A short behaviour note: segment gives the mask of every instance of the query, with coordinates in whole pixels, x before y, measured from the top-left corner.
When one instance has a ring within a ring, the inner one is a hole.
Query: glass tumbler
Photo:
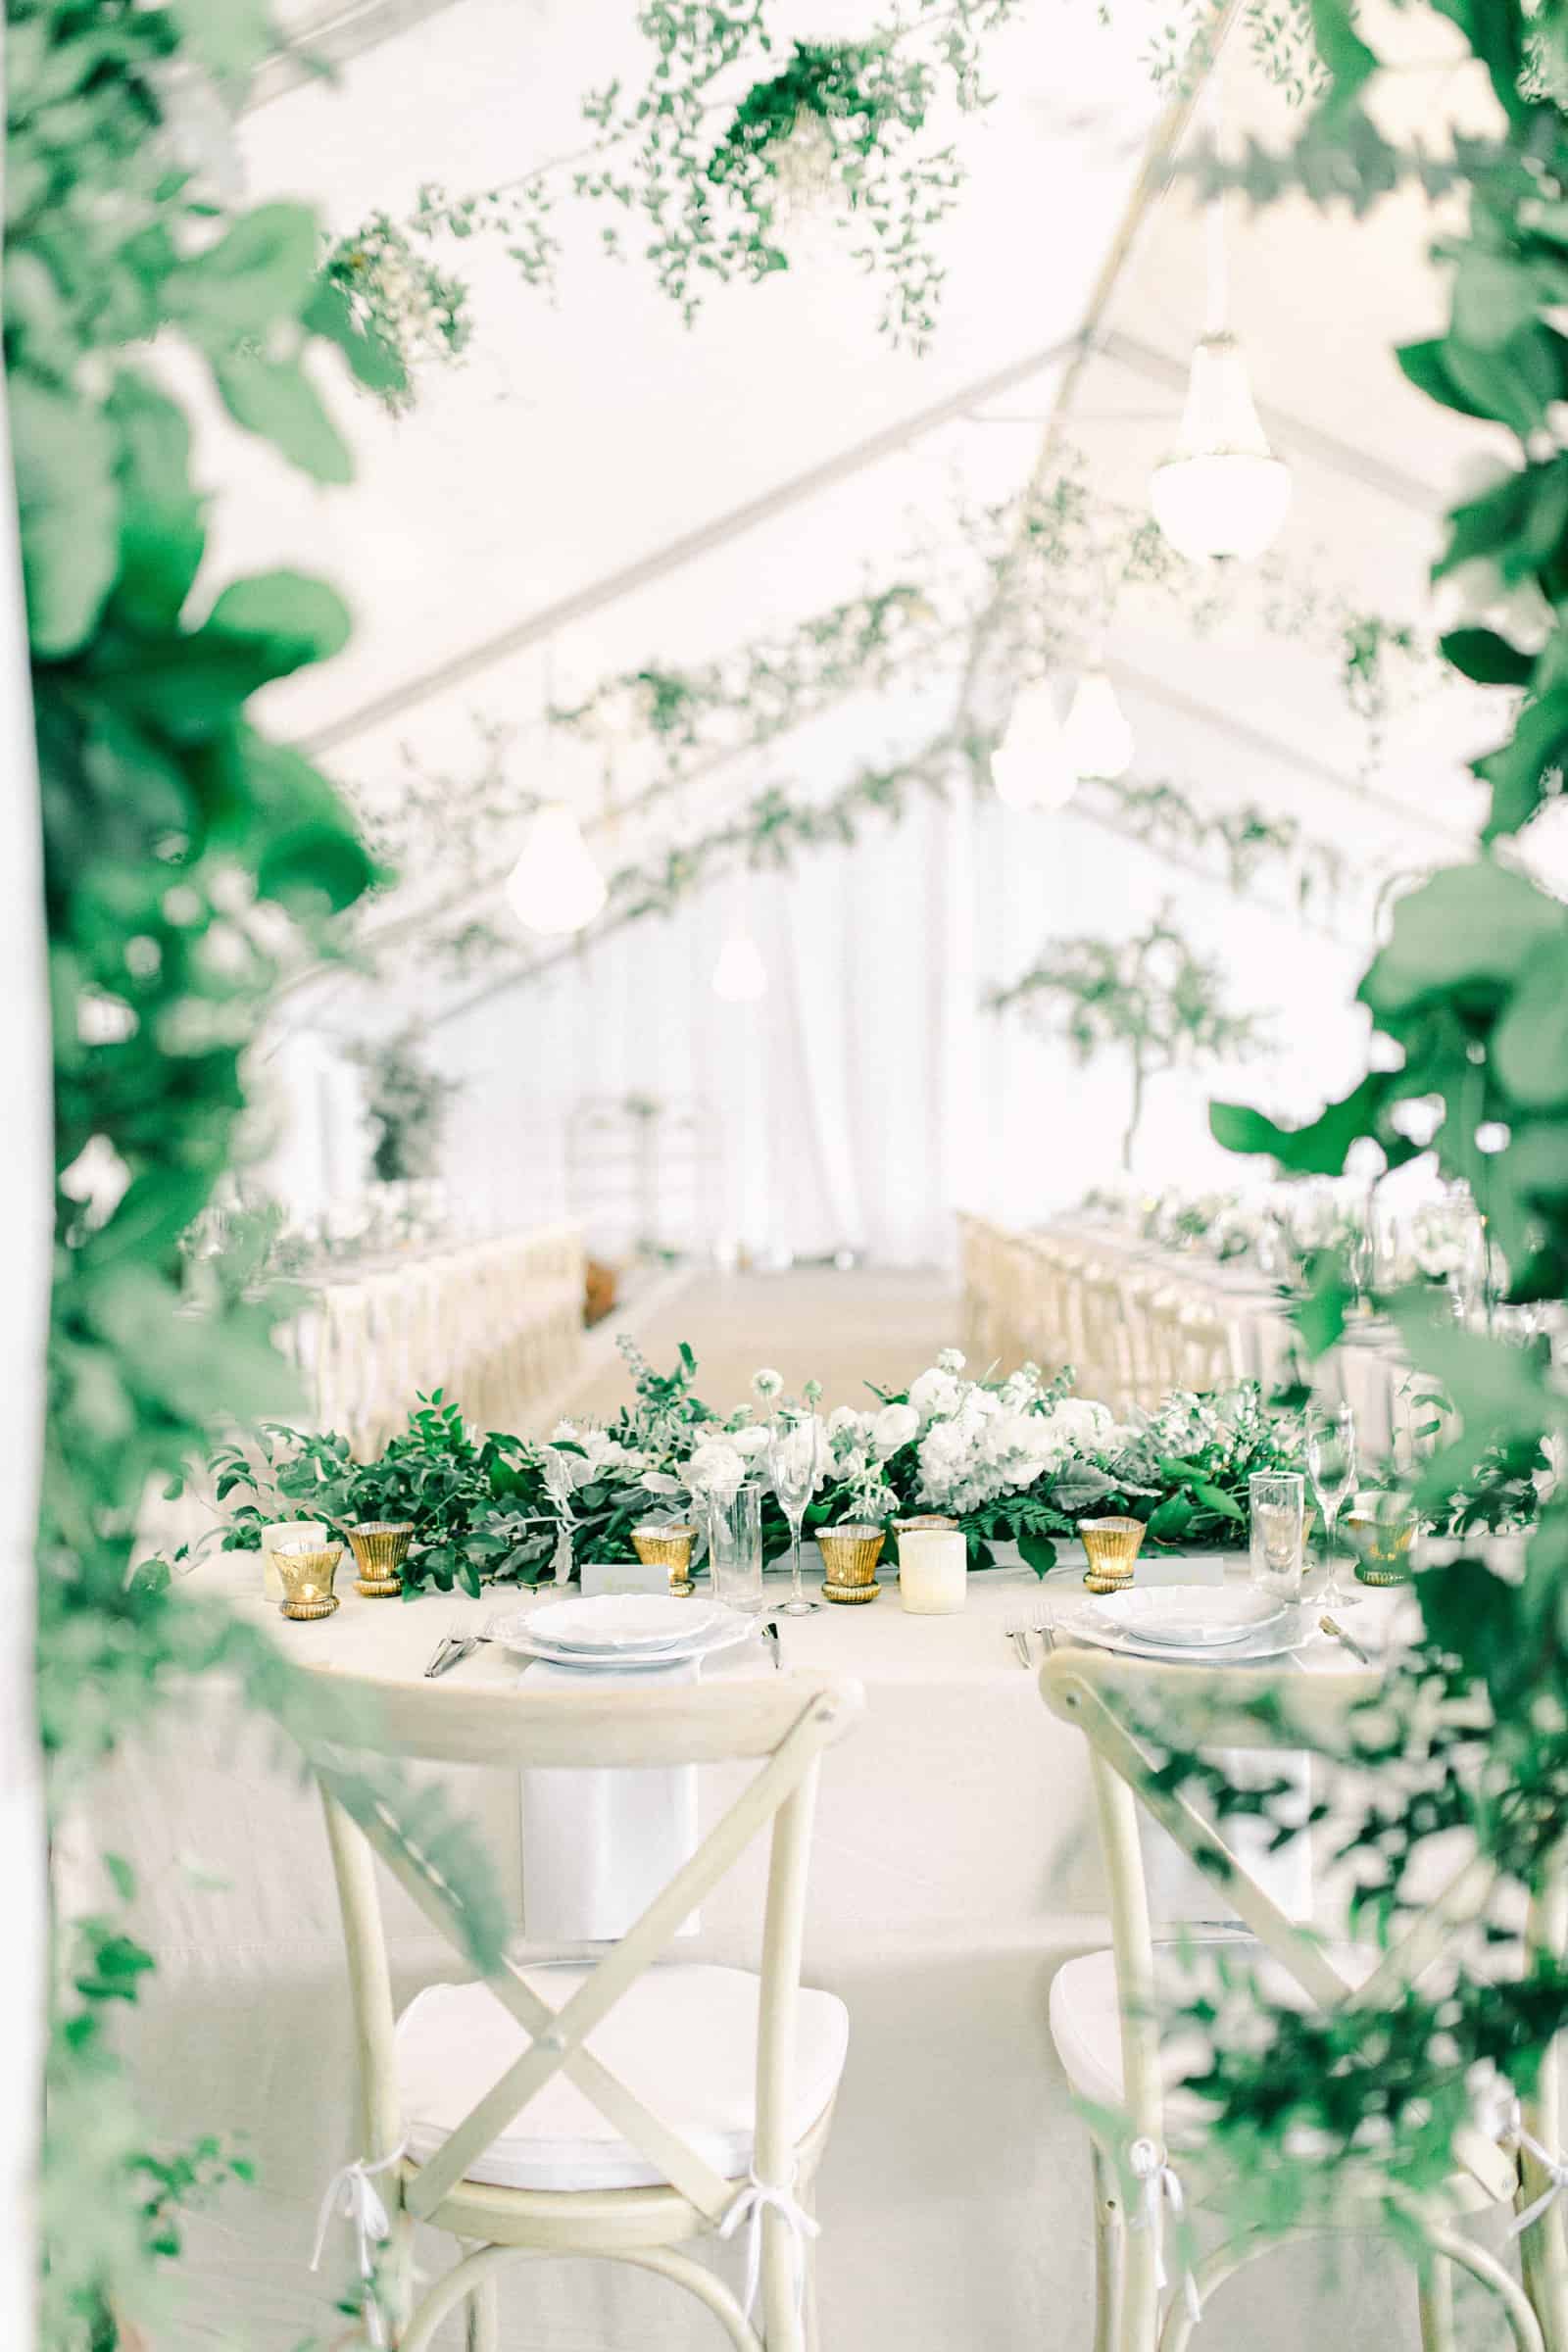
[[[742,1482],[732,1487],[713,1488],[706,1498],[710,1576],[714,1597],[725,1606],[745,1614],[759,1614],[763,1608],[761,1519],[762,1485],[759,1482]]]
[[[1298,1473],[1254,1473],[1249,1480],[1250,1514],[1250,1576],[1254,1584],[1283,1602],[1295,1602],[1300,1599],[1304,1558],[1304,1477]]]

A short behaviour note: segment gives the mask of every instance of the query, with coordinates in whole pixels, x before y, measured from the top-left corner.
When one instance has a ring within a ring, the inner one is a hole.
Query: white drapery
[[[715,1230],[687,1240],[739,1242],[755,1252],[817,1255],[854,1248],[898,1264],[951,1259],[956,1205],[1021,1222],[1048,1214],[1116,1174],[1130,1081],[1119,1056],[1078,1068],[1066,1048],[979,1009],[984,989],[1017,974],[1052,938],[1132,935],[1165,905],[1196,947],[1225,967],[1235,1007],[1274,1012],[1272,1055],[1247,1067],[1161,1077],[1152,1086],[1135,1169],[1150,1184],[1233,1185],[1249,1168],[1218,1151],[1206,1132],[1209,1096],[1232,1094],[1305,1110],[1355,1074],[1366,1022],[1348,1005],[1361,952],[1299,925],[1279,906],[1174,873],[1152,851],[1108,834],[1074,810],[1047,817],[957,795],[912,810],[897,828],[872,817],[855,848],[808,854],[793,873],[720,884],[586,951],[543,981],[493,995],[432,1031],[435,1056],[464,1086],[450,1112],[446,1172],[455,1200],[496,1223],[581,1212],[570,1187],[564,1138],[574,1103],[637,1094],[698,1109],[713,1131]],[[739,919],[753,932],[769,971],[767,998],[750,1006],[720,1003],[710,984],[721,939]]]

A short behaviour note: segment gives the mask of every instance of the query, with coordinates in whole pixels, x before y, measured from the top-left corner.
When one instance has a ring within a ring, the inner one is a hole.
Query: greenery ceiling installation
[[[1491,800],[1479,851],[1403,895],[1358,992],[1375,1031],[1371,1068],[1353,1091],[1297,1131],[1231,1103],[1212,1109],[1219,1140],[1302,1173],[1336,1174],[1375,1146],[1395,1167],[1431,1135],[1443,1172],[1473,1184],[1510,1298],[1562,1302],[1568,1281],[1568,908],[1507,861],[1560,799],[1568,754],[1568,462],[1551,427],[1568,379],[1560,308],[1568,296],[1568,120],[1548,92],[1564,89],[1565,15],[1501,0],[1440,0],[1435,13],[1458,27],[1494,101],[1500,135],[1458,151],[1469,198],[1468,223],[1444,237],[1450,306],[1445,332],[1397,353],[1406,376],[1433,400],[1513,436],[1506,473],[1451,511],[1438,576],[1463,569],[1501,614],[1524,588],[1550,621],[1539,647],[1481,624],[1447,636],[1444,655],[1464,676],[1499,687],[1497,746],[1472,763]],[[1356,2017],[1286,2009],[1253,1982],[1244,2031],[1214,2035],[1200,2088],[1221,2111],[1215,2139],[1233,2216],[1272,2231],[1326,2210],[1344,2169],[1374,2150],[1387,2219],[1408,2234],[1432,2211],[1459,2125],[1487,2117],[1506,2129],[1509,2096],[1532,2097],[1551,2040],[1568,2023],[1560,1893],[1568,1805],[1568,1491],[1553,1480],[1513,1576],[1473,1544],[1416,1580],[1426,1639],[1378,1702],[1359,1711],[1323,1802],[1346,1808],[1343,1838],[1355,1863],[1362,1924],[1382,1938],[1402,1930],[1430,1896],[1437,1839],[1451,1832],[1478,1859],[1435,1971],[1405,1992],[1388,2032],[1370,2035]],[[1415,1290],[1391,1301],[1413,1361],[1459,1408],[1416,1477],[1423,1507],[1461,1488],[1496,1489],[1531,1460],[1568,1458],[1568,1400],[1545,1348],[1459,1327]],[[1329,92],[1293,150],[1243,167],[1260,194],[1293,184],[1362,210],[1399,175],[1373,119],[1385,67],[1344,0],[1319,0],[1313,15]],[[1563,2316],[1562,2212],[1544,2197],[1520,2239],[1526,2278]],[[1195,1734],[1150,1727],[1165,1787],[1209,1788],[1214,1775],[1187,1749]],[[1340,1333],[1347,1295],[1341,1267],[1329,1264],[1302,1325],[1320,1348]],[[1522,2151],[1527,2197],[1554,2185],[1540,2154]],[[1262,1808],[1282,1819],[1280,1790]]]
[[[262,13],[241,0],[151,7],[127,0],[12,0],[8,27],[6,354],[42,794],[59,1184],[38,1565],[38,1706],[53,1819],[79,1804],[120,1744],[199,1675],[220,1670],[307,1743],[320,1732],[301,1684],[262,1636],[140,1561],[136,1531],[145,1499],[207,1450],[214,1399],[238,1416],[285,1407],[291,1387],[242,1252],[190,1268],[179,1240],[237,1155],[246,1100],[241,1058],[292,938],[315,946],[371,880],[370,862],[336,793],[297,753],[267,741],[246,715],[255,689],[341,647],[348,618],[331,590],[293,571],[200,585],[210,496],[191,471],[189,425],[141,349],[156,335],[201,364],[233,419],[320,481],[344,478],[348,455],[305,361],[333,343],[365,380],[383,386],[395,365],[318,273],[319,232],[308,209],[275,203],[228,217],[197,197],[170,151],[161,97],[172,67],[242,76],[259,49]],[[152,2276],[179,2244],[178,2205],[245,2168],[216,2129],[187,2150],[148,2139],[115,2028],[156,1962],[135,1932],[130,1869],[105,1853],[97,1885],[58,1886],[41,2217],[45,2248],[41,2334],[49,2352],[112,2352],[132,2321],[158,2306]],[[411,1849],[462,1883],[475,1951],[495,1949],[498,1915],[459,1828],[422,1804],[404,1810]]]
[[[1063,1037],[1082,1065],[1107,1053],[1125,1059],[1130,1077],[1129,1114],[1120,1152],[1122,1169],[1130,1171],[1150,1082],[1167,1070],[1247,1059],[1264,1049],[1263,1025],[1255,1015],[1231,1009],[1219,965],[1198,955],[1165,913],[1139,935],[1122,943],[1088,937],[1055,940],[1035,964],[986,1000],[992,1012],[1017,1011],[1038,1034]]]

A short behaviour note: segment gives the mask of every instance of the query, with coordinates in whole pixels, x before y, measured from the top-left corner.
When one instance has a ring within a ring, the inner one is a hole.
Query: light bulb
[[[1256,559],[1278,535],[1290,504],[1291,482],[1288,468],[1272,455],[1256,412],[1244,356],[1236,339],[1226,331],[1205,335],[1195,348],[1177,453],[1154,469],[1151,486],[1152,511],[1160,529],[1179,553],[1191,559]]]
[[[766,996],[767,974],[760,953],[749,933],[736,930],[725,939],[713,967],[711,985],[714,994],[723,1001],[734,1004],[754,1003]]]
[[[992,753],[991,767],[998,795],[1009,808],[1061,808],[1072,797],[1078,780],[1069,759],[1050,687],[1042,684],[1024,689],[1015,699],[1003,740]]]
[[[1114,781],[1124,775],[1132,763],[1135,748],[1134,732],[1103,670],[1095,668],[1080,677],[1062,732],[1067,757],[1077,777]]]
[[[564,802],[543,803],[528,820],[523,849],[506,886],[507,898],[524,926],[544,936],[560,936],[584,929],[602,910],[608,899],[608,885],[588,850],[574,812]]]

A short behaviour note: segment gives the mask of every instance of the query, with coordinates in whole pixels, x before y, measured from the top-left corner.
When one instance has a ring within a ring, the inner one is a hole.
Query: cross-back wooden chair
[[[1336,1949],[1283,1912],[1187,1797],[1156,1784],[1162,1726],[1179,1744],[1331,1755],[1341,1747],[1350,1709],[1377,1689],[1373,1674],[1281,1675],[1145,1661],[1059,1643],[1041,1672],[1045,1702],[1087,1738],[1102,1847],[1109,1881],[1112,1948],[1064,1963],[1051,1987],[1052,2034],[1073,2092],[1100,2116],[1115,2112],[1119,2144],[1091,2122],[1096,2230],[1097,2352],[1185,2352],[1203,2297],[1284,2237],[1258,2229],[1221,2245],[1196,2267],[1161,2317],[1163,2214],[1182,2205],[1178,2171],[1165,2096],[1157,2007],[1156,1953],[1138,1828],[1140,1806],[1224,1892],[1277,1984],[1289,1980],[1306,2007],[1377,2014],[1441,1961],[1448,1937],[1479,1915],[1494,1883],[1491,1865],[1474,1856],[1376,1961]],[[1561,2187],[1559,2096],[1554,2056],[1517,2132],[1523,2162],[1475,2125],[1454,2132],[1454,2169],[1437,2211],[1411,2212],[1429,2249],[1418,2275],[1423,2352],[1452,2352],[1451,2263],[1468,2271],[1501,2302],[1518,2352],[1563,2352],[1568,2345],[1568,2267],[1553,2188]],[[1513,2201],[1522,2225],[1523,2288],[1498,2260],[1452,2226],[1457,2217]],[[1379,2227],[1371,2167],[1348,2186],[1348,2227]],[[1122,2180],[1138,2183],[1140,2208],[1128,2216]],[[1357,2223],[1353,2197],[1360,2188],[1367,2223]]]
[[[424,2352],[447,2314],[466,2301],[469,2352],[497,2352],[496,2274],[520,2258],[570,2254],[624,2261],[669,2278],[707,2304],[744,2352],[802,2352],[814,2341],[810,2196],[847,2047],[848,2015],[834,1995],[800,1988],[808,1865],[819,1756],[858,1716],[861,1689],[852,1681],[773,1676],[674,1689],[497,1691],[358,1684],[346,1690],[356,1748],[437,1764],[518,1769],[756,1764],[744,1789],[624,1936],[591,1967],[551,1965],[521,1945],[483,1981],[431,1986],[396,2016],[375,1867],[377,1858],[463,1956],[462,1923],[449,1890],[410,1860],[385,1819],[357,1802],[340,1759],[315,1758],[343,1917],[355,2030],[358,2084],[357,2156],[334,2184],[345,2213],[361,2220],[361,2273],[376,2272],[396,2352]],[[674,1933],[764,1832],[771,1841],[760,1974],[663,1960]],[[467,2250],[415,2306],[408,2247],[416,2222],[451,2232]],[[726,2234],[749,2231],[749,2291],[744,2307],[717,2274],[680,2249],[711,2230]],[[760,2284],[763,2332],[749,2317]]]

